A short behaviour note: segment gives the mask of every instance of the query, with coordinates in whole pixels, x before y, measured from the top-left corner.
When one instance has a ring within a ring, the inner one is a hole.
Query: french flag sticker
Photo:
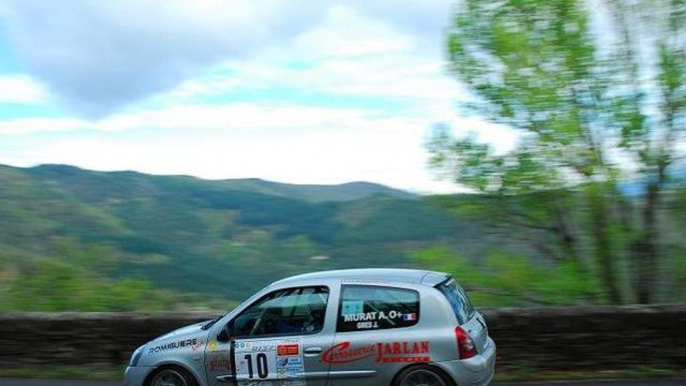
[[[417,319],[416,313],[410,313],[408,314],[404,314],[403,317],[403,321],[416,321]]]

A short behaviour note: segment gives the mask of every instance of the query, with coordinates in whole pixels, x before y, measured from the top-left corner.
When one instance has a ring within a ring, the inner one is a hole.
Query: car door
[[[322,356],[322,360],[330,364],[329,386],[361,386],[390,384],[393,377],[401,368],[412,363],[430,362],[429,343],[412,329],[419,322],[419,292],[412,289],[392,286],[343,284],[341,288],[334,343]]]
[[[242,386],[252,385],[277,386],[304,386],[306,377],[308,386],[326,386],[328,365],[319,359],[324,348],[330,346],[334,336],[324,330],[327,307],[330,292],[327,286],[309,286],[302,287],[281,289],[270,292],[245,309],[229,322],[228,328],[230,340],[224,350],[212,350],[208,349],[206,357],[206,368],[210,384]]]

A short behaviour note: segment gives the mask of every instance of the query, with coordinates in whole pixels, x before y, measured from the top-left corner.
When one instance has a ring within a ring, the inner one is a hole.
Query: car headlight
[[[144,351],[144,346],[142,346],[137,349],[134,352],[129,363],[129,367],[133,367],[137,366],[138,362]]]

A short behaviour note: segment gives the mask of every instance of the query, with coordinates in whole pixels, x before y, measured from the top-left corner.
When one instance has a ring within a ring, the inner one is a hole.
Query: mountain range
[[[336,185],[295,185],[252,179],[210,181],[186,176],[156,176],[133,172],[96,172],[63,165],[44,165],[30,168],[0,166],[0,277],[57,256],[61,240],[67,240],[82,249],[104,245],[116,254],[118,263],[111,276],[145,278],[159,288],[225,299],[242,299],[269,282],[288,275],[315,270],[360,267],[415,267],[412,252],[431,246],[440,245],[470,256],[480,256],[487,243],[478,225],[457,219],[432,203],[431,199],[372,183],[358,182]]]

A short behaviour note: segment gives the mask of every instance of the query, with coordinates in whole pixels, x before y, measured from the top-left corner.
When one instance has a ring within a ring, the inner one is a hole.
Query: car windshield
[[[436,288],[447,298],[456,316],[459,323],[462,324],[466,323],[473,315],[475,311],[469,298],[462,288],[456,283],[454,279],[450,279],[436,286]]]

